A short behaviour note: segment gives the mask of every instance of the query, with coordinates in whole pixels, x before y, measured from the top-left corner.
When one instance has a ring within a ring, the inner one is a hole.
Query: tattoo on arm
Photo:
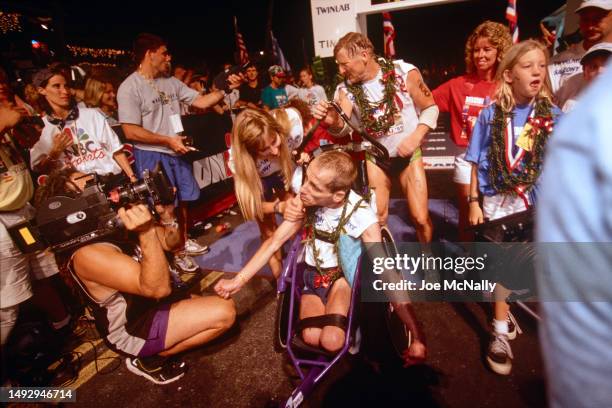
[[[418,85],[420,90],[426,97],[430,97],[431,95],[431,93],[427,86],[426,86],[422,80],[419,80]]]

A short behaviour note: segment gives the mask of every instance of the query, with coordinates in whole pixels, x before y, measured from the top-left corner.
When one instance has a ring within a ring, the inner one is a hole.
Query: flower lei
[[[496,104],[494,117],[491,126],[492,141],[488,152],[489,170],[489,178],[495,191],[501,193],[516,195],[518,191],[522,191],[534,185],[541,172],[545,146],[548,139],[553,130],[552,105],[548,99],[542,98],[537,101],[534,107],[535,111],[534,117],[528,119],[531,126],[529,136],[533,141],[533,147],[531,151],[525,151],[525,155],[518,166],[513,170],[508,168],[505,159],[506,155],[505,132],[508,116],[514,114],[503,112],[500,106]]]
[[[361,198],[355,205],[348,215],[346,213],[349,201],[347,196],[342,211],[337,228],[332,232],[319,231],[315,228],[316,220],[316,210],[312,211],[308,211],[303,237],[303,243],[310,246],[312,250],[316,268],[319,276],[315,277],[315,287],[322,287],[326,288],[332,284],[336,280],[341,277],[343,272],[341,264],[339,247],[340,235],[345,232],[344,227],[355,211],[360,208],[365,199]],[[316,246],[315,242],[317,238],[324,238],[323,240],[333,244],[334,248],[334,253],[337,258],[337,269],[331,273],[325,273],[321,265],[320,253]]]
[[[348,89],[355,98],[355,102],[359,109],[361,120],[366,132],[373,134],[386,134],[394,122],[394,115],[399,111],[394,102],[396,91],[396,77],[395,68],[393,62],[384,58],[378,57],[376,59],[382,70],[382,75],[381,82],[384,88],[383,92],[384,94],[383,98],[377,102],[370,102],[365,95],[363,88],[360,84],[350,84],[346,82]],[[380,109],[385,111],[378,119],[375,118],[374,113]]]

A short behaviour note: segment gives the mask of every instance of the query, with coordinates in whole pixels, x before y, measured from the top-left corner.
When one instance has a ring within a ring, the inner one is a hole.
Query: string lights
[[[15,31],[21,33],[22,29],[19,18],[22,16],[18,13],[7,13],[0,10],[0,31],[4,34]]]
[[[74,57],[78,57],[87,56],[85,57],[102,58],[106,58],[115,59],[121,56],[126,55],[126,51],[118,49],[102,48],[93,48],[77,46],[67,45],[67,47]]]

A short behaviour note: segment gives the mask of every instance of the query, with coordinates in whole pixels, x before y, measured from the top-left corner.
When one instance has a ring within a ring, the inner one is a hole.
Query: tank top
[[[396,78],[396,86],[395,103],[398,108],[398,112],[394,118],[394,123],[386,133],[375,134],[371,135],[379,140],[378,141],[386,147],[389,152],[390,157],[398,157],[397,147],[403,140],[415,130],[418,125],[418,112],[413,100],[407,90],[405,83],[408,73],[417,68],[413,65],[397,59],[394,63]],[[382,77],[382,69],[380,69],[375,78],[360,84],[363,90],[365,95],[370,102],[376,103],[382,100],[384,96],[384,87],[381,81]],[[355,97],[348,89],[347,84],[343,82],[337,86],[335,97],[336,99],[340,90],[345,91],[349,99],[353,104],[353,109],[351,117],[351,122],[357,127],[361,127],[361,113],[355,102]],[[373,114],[377,119],[384,113],[383,109],[379,109]]]

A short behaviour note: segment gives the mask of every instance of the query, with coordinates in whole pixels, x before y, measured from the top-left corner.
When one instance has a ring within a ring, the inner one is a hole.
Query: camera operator
[[[1,345],[4,346],[18,318],[20,304],[29,299],[44,312],[47,319],[55,330],[61,330],[68,327],[70,316],[56,290],[58,282],[58,269],[53,256],[48,251],[26,256],[17,248],[8,232],[8,228],[32,217],[35,210],[29,203],[34,191],[33,182],[26,163],[21,153],[22,149],[16,139],[26,141],[27,137],[19,134],[28,125],[23,123],[25,110],[17,105],[4,72],[0,70],[0,329]]]
[[[168,357],[208,342],[226,331],[235,321],[234,303],[215,296],[194,296],[173,301],[168,297],[171,293],[169,265],[163,252],[173,250],[181,241],[172,205],[156,205],[156,211],[159,216],[159,223],[154,219],[147,206],[140,203],[118,209],[118,215],[129,234],[127,240],[120,229],[112,235],[57,254],[61,271],[70,275],[70,281],[74,283],[92,309],[98,331],[112,350],[128,356],[126,363],[128,370],[157,384],[166,384],[181,378],[186,369],[185,363]],[[38,207],[47,199],[59,195],[77,197],[84,189],[89,177],[71,168],[67,168],[53,172],[46,183],[37,192],[36,202]]]

